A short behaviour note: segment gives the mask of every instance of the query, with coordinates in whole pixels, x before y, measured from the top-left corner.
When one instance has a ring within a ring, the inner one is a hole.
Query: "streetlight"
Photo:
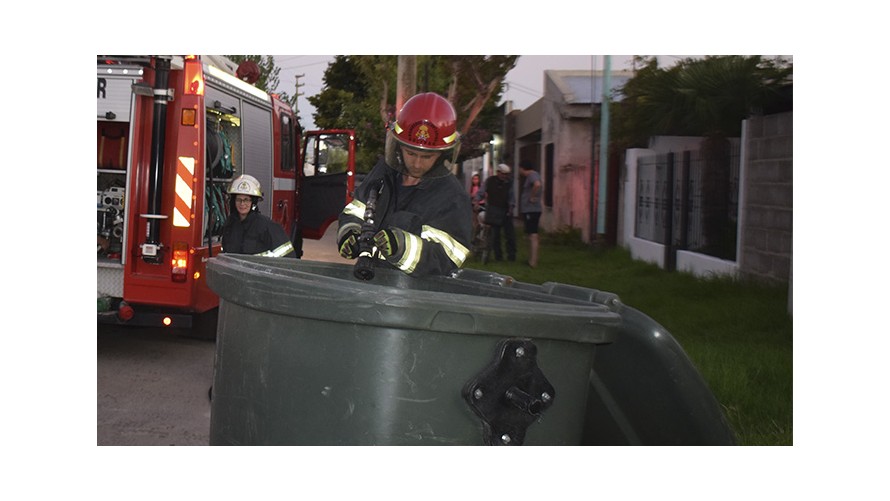
[[[492,138],[489,142],[490,168],[489,175],[492,175],[495,171],[497,162],[496,158],[496,152],[498,148],[502,141],[498,134],[492,134]]]

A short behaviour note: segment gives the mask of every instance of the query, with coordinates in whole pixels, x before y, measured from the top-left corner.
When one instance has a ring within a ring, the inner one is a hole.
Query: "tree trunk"
[[[397,74],[396,107],[396,114],[400,110],[406,101],[416,94],[416,77],[417,73],[416,62],[416,56],[410,55],[406,56],[398,55]]]

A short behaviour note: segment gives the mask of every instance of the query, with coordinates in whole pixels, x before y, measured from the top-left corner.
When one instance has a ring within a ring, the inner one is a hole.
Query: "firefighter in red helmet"
[[[431,92],[415,95],[406,102],[387,131],[385,155],[371,171],[356,190],[355,199],[345,207],[339,218],[338,243],[339,252],[346,259],[358,258],[358,245],[368,201],[373,189],[377,196],[374,211],[374,247],[375,263],[394,267],[412,276],[447,274],[461,267],[469,254],[468,248],[472,231],[471,223],[472,211],[469,195],[451,171],[459,151],[460,141],[455,110],[451,103],[440,95]]]

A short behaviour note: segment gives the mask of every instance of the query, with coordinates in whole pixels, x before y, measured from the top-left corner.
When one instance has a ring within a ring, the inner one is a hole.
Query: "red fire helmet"
[[[436,93],[428,92],[415,95],[406,102],[399,112],[396,120],[392,125],[392,134],[401,143],[406,146],[427,150],[443,151],[456,147],[459,143],[459,134],[457,130],[457,117],[455,109],[450,102]]]

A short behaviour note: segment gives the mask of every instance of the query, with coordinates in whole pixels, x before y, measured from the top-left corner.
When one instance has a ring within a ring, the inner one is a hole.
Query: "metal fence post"
[[[687,150],[683,152],[681,170],[680,218],[679,243],[678,248],[684,250],[688,249],[688,242],[689,220],[690,208],[689,191],[691,156],[691,152]]]
[[[664,257],[665,269],[669,271],[676,271],[676,249],[674,244],[673,231],[674,201],[674,152],[667,153],[665,202],[666,206],[664,228]]]

